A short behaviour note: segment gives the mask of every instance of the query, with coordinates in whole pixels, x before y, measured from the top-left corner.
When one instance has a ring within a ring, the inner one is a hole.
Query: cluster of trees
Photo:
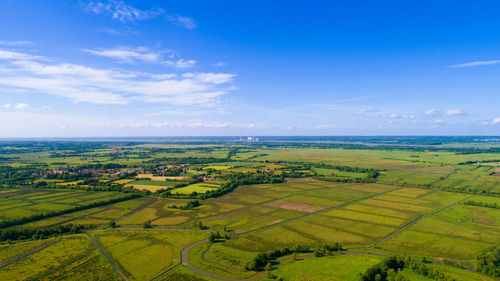
[[[77,206],[68,209],[43,213],[17,219],[7,220],[0,223],[0,228],[10,227],[11,226],[23,224],[34,221],[48,218],[66,214],[75,212],[83,210],[107,205],[123,201],[135,198],[142,196],[138,194],[129,194],[122,197],[103,201],[96,202],[86,205]]]
[[[390,256],[385,258],[380,262],[367,269],[366,271],[359,276],[359,281],[408,281],[410,280],[398,273],[400,271],[407,268],[432,280],[447,281],[453,281],[454,279],[448,275],[445,274],[436,269],[431,267],[422,261],[418,261],[410,257],[400,257]]]
[[[65,234],[69,234],[80,233],[84,230],[93,227],[92,225],[88,225],[88,226],[72,224],[68,224],[66,225],[62,225],[50,228],[42,229],[3,229],[5,230],[0,229],[0,241],[11,241],[15,240],[36,239],[45,239],[51,236],[55,236]]]
[[[477,271],[489,275],[497,277],[500,277],[500,245],[480,255],[476,258],[474,269]]]
[[[298,244],[293,247],[289,248],[288,247],[272,250],[265,253],[260,253],[251,261],[245,266],[246,269],[256,271],[264,269],[269,262],[278,258],[284,256],[296,253],[309,253],[314,252],[316,256],[321,256],[331,254],[331,253],[343,250],[341,245],[338,242],[333,244],[327,244],[317,247],[309,246],[311,245]]]
[[[184,205],[178,206],[174,204],[169,206],[169,208],[179,209],[184,210],[190,210],[195,208],[201,205],[202,204],[198,201],[200,200],[192,200],[190,201]]]
[[[218,231],[214,233],[212,231],[209,235],[209,237],[208,239],[210,243],[214,243],[222,239],[229,239],[230,237],[231,236],[227,233],[222,234]]]
[[[467,200],[462,202],[463,205],[467,205],[483,207],[491,208],[500,209],[500,204],[499,206],[496,202],[490,203],[482,202],[478,202],[471,200]]]

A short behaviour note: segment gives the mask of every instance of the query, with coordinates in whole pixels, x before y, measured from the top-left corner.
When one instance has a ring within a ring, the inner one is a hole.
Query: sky
[[[0,138],[59,137],[186,136],[337,135],[500,135],[500,2],[492,1],[218,1],[50,0],[45,1],[1,0],[0,5]]]

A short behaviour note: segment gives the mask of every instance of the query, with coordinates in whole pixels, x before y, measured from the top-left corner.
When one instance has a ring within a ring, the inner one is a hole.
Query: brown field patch
[[[304,203],[292,202],[284,200],[277,200],[270,202],[264,204],[271,207],[272,207],[303,212],[310,213],[312,213],[323,209],[323,207],[306,204]]]

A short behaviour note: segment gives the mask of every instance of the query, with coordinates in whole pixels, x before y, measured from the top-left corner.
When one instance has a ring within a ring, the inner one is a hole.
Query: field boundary
[[[92,240],[95,244],[100,250],[105,257],[107,258],[110,263],[114,268],[117,273],[121,276],[123,280],[128,281],[128,280],[126,277],[112,260],[107,254],[98,242],[87,232],[87,234]]]
[[[144,204],[136,209],[135,209],[128,213],[120,217],[113,220],[115,222],[116,222],[135,213],[139,211],[156,202],[160,199],[158,198],[153,198],[155,199],[151,201]]]
[[[1,264],[0,263],[0,268],[2,268],[23,258],[39,251],[59,241],[59,238],[56,238],[56,239],[50,242],[40,246],[27,252],[12,258],[5,262]]]

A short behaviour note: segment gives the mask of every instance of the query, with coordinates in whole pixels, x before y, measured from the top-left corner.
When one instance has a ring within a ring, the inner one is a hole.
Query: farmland
[[[0,280],[97,280],[230,280],[239,279],[266,280],[270,278],[288,280],[354,280],[388,256],[405,256],[428,261],[429,266],[457,280],[495,280],[493,276],[474,272],[477,257],[500,245],[500,178],[495,175],[498,152],[437,148],[422,149],[374,147],[318,147],[312,144],[230,143],[183,144],[95,142],[82,152],[70,144],[60,144],[60,149],[52,151],[46,145],[18,143],[15,151],[10,143],[3,146],[0,198],[0,223],[5,223],[0,232]],[[297,249],[310,249],[271,258],[268,268],[248,268],[260,254],[279,249]],[[425,275],[405,267],[400,274],[410,280],[427,280]],[[342,251],[317,250],[336,243],[342,245]]]

